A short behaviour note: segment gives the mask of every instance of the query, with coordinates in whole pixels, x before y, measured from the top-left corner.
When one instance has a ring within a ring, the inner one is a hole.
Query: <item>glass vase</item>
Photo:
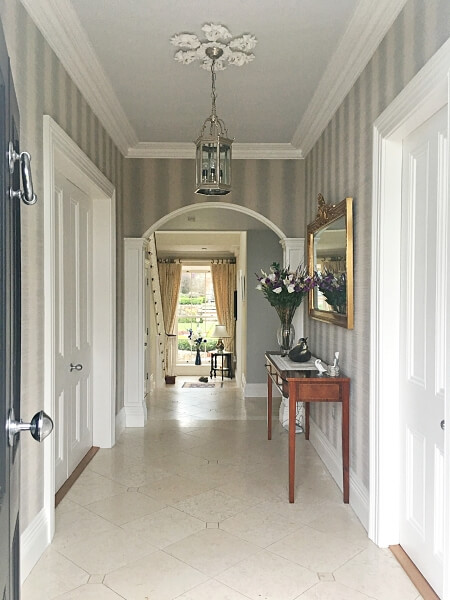
[[[279,347],[281,352],[281,356],[286,356],[289,352],[293,346],[295,341],[295,331],[294,327],[291,322],[282,322],[277,330],[277,339]]]

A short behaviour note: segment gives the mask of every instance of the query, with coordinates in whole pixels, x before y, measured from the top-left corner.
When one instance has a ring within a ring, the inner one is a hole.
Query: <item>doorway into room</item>
[[[176,278],[180,277],[180,287],[174,324],[169,333],[177,335],[175,348],[171,350],[171,361],[176,363],[174,375],[204,377],[209,376],[211,369],[211,353],[215,350],[218,338],[212,336],[218,324],[226,326],[228,336],[224,341],[225,348],[233,353],[232,372],[240,380],[245,358],[245,347],[241,341],[246,325],[245,294],[241,288],[246,274],[246,250],[247,232],[236,230],[179,230],[174,228],[179,225],[176,221],[167,223],[167,228],[158,230],[154,236],[156,252],[160,274],[166,272],[169,267],[166,263],[179,263],[172,265]],[[150,355],[158,342],[152,334],[154,327],[150,326]],[[163,283],[162,296],[169,296],[169,292]],[[150,365],[150,372],[157,372],[158,365]],[[150,314],[150,324],[154,323],[155,314]],[[159,282],[167,280],[164,274]],[[155,305],[150,304],[150,313]],[[218,293],[220,302],[216,306]]]
[[[115,188],[52,118],[43,116],[44,153],[44,245],[45,267],[45,343],[46,357],[45,380],[45,411],[52,415],[59,415],[58,444],[54,436],[44,450],[45,476],[44,520],[49,540],[53,537],[55,526],[55,492],[89,446],[112,447],[115,441],[116,354],[115,331],[116,323],[115,220]],[[65,361],[60,360],[61,342],[59,317],[72,327],[77,352]],[[74,249],[69,250],[63,245],[70,229],[63,217],[65,209],[72,220],[74,231],[83,243],[85,249],[81,252],[78,238],[73,241]],[[68,451],[62,452],[61,444],[73,446],[73,439],[81,441],[79,452],[74,453],[68,464],[62,465],[62,474],[58,473],[60,459]],[[25,548],[25,565],[23,572],[27,572],[36,548]],[[61,390],[70,390],[67,412],[61,401]],[[61,273],[75,271],[67,286],[62,286]],[[60,312],[65,294],[70,296],[64,316]],[[73,254],[68,264],[64,262],[61,249]],[[72,438],[60,435],[69,425],[73,430]],[[64,371],[75,378],[66,382],[60,374]],[[71,193],[61,194],[61,179]],[[83,231],[89,231],[89,239],[83,240]],[[83,356],[77,351],[82,345],[86,351]],[[68,411],[73,411],[68,425],[66,417]],[[89,204],[88,212],[82,207]],[[78,292],[73,282],[80,286]],[[62,210],[64,201],[68,205]],[[40,539],[45,544],[44,535]],[[84,328],[82,336],[80,327]]]
[[[182,265],[181,283],[177,311],[177,365],[197,365],[199,358],[202,364],[209,363],[211,351],[215,348],[217,341],[211,337],[218,322],[212,277],[210,264],[198,265],[186,263]]]
[[[450,46],[445,44],[374,122],[374,179],[372,267],[373,276],[372,289],[371,388],[371,488],[369,537],[380,546],[404,545],[421,571],[440,596],[447,598],[450,590],[448,529],[441,524],[448,522],[450,485],[449,470],[450,448],[445,423],[449,416],[450,376],[443,357],[450,337],[448,320],[445,316],[450,288],[445,265],[449,261],[448,164],[448,86]],[[440,116],[444,123],[435,127],[429,140],[421,129]],[[417,397],[423,401],[424,409],[418,410]],[[406,528],[418,535],[413,541]],[[402,181],[402,160],[405,177]],[[402,298],[402,303],[392,300]]]

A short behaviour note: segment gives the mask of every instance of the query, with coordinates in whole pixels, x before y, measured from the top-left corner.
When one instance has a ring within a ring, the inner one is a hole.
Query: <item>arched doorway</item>
[[[248,208],[238,205],[222,202],[217,202],[204,202],[185,206],[169,213],[157,221],[145,231],[142,237],[147,238],[153,233],[160,229],[170,221],[178,217],[203,210],[212,211],[217,215],[219,211],[231,211],[255,219],[273,231],[281,240],[287,238],[282,230],[271,221],[262,215]]]
[[[237,346],[240,350],[241,365],[236,361],[239,384],[246,397],[266,396],[266,375],[264,365],[264,350],[273,348],[276,343],[276,330],[279,324],[277,315],[260,293],[255,290],[254,274],[262,268],[267,269],[275,261],[294,267],[304,262],[304,238],[288,238],[280,228],[266,217],[249,208],[222,202],[203,202],[184,206],[169,213],[157,220],[138,238],[125,238],[125,343],[127,359],[124,369],[124,399],[123,420],[127,427],[140,427],[145,423],[147,416],[145,396],[152,393],[155,387],[164,385],[164,374],[160,363],[165,353],[161,354],[160,340],[148,338],[148,363],[144,365],[143,349],[145,345],[143,338],[144,325],[147,314],[140,299],[145,295],[145,285],[149,272],[147,245],[150,238],[156,231],[169,230],[194,232],[235,231],[246,232],[248,247],[250,231],[256,229],[253,250],[242,259],[247,268],[242,269],[244,278],[245,300],[250,310],[241,306],[241,314],[250,314],[253,321],[249,324],[244,321],[237,329]],[[298,337],[303,335],[303,306],[295,314],[294,326]],[[272,235],[272,245],[255,238],[262,232]],[[249,370],[242,363],[245,355],[251,364]],[[154,335],[156,328],[154,324],[149,330]],[[150,308],[155,307],[153,298],[149,303]],[[135,365],[131,369],[128,374],[127,364]],[[253,263],[249,264],[249,255],[254,257]],[[127,256],[127,243],[130,247]]]
[[[241,246],[238,251],[239,257],[238,274],[238,313],[247,315],[247,292],[253,293],[253,274],[261,268],[268,268],[274,259],[287,265],[297,265],[303,262],[304,254],[304,238],[287,238],[282,230],[275,224],[264,216],[248,208],[223,202],[204,202],[183,207],[165,215],[146,230],[142,238],[149,239],[151,235],[163,231],[198,233],[199,237],[208,232],[241,232]],[[251,338],[255,337],[254,330],[258,329],[258,323],[251,322],[254,316],[252,311],[249,324],[246,316],[237,323],[236,334],[238,385],[244,389],[244,395],[266,395],[264,374],[257,374],[256,365],[257,358],[249,357],[255,364],[255,370],[250,366],[250,380],[245,357],[248,347],[256,348],[273,346],[273,339],[250,340],[248,335],[248,331]],[[303,311],[299,310],[294,324],[298,335],[303,335]],[[276,251],[272,243],[273,253],[264,257],[264,252],[271,243],[270,236],[276,241]],[[258,235],[260,250],[256,261],[252,258]],[[277,320],[269,307],[264,306],[267,311],[264,318]],[[266,241],[261,240],[266,235]],[[247,251],[247,241],[250,254]]]
[[[265,343],[264,335],[260,333],[252,311],[248,312],[248,300],[253,291],[252,277],[254,272],[262,267],[268,267],[273,260],[283,261],[283,250],[279,242],[285,239],[284,233],[273,223],[263,216],[249,209],[222,202],[206,202],[184,207],[168,214],[153,225],[144,235],[148,239],[152,234],[158,238],[157,245],[159,256],[161,249],[161,239],[167,235],[171,238],[174,253],[166,252],[166,256],[183,256],[182,248],[189,256],[189,249],[195,246],[207,248],[204,253],[196,253],[207,258],[217,256],[217,250],[226,250],[225,238],[235,238],[228,247],[229,255],[234,255],[236,262],[237,313],[239,317],[236,321],[236,381],[246,394],[255,394],[255,384],[260,383],[258,395],[264,392],[257,374],[256,359],[251,355],[247,364],[247,347],[259,347]],[[268,253],[266,262],[255,264],[255,245],[263,247]],[[154,337],[150,342],[150,362],[157,354],[157,341]],[[151,372],[158,372],[158,365],[153,362]],[[275,316],[270,312],[267,319],[275,321]],[[178,375],[186,370],[178,365]],[[177,233],[180,237],[180,245],[176,244]],[[216,238],[216,245],[212,239]]]

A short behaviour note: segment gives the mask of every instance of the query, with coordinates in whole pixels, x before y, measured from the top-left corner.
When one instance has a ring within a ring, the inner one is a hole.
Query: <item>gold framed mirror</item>
[[[335,324],[353,330],[353,231],[352,198],[346,198],[337,205],[326,204],[322,194],[318,194],[318,210],[316,218],[307,228],[308,267],[310,275],[317,273],[319,285],[309,292],[309,315],[314,319]]]

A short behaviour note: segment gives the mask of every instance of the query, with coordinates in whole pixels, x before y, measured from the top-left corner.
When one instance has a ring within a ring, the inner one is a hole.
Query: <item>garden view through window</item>
[[[209,363],[209,353],[215,349],[217,340],[210,337],[218,322],[217,317],[211,271],[209,266],[187,266],[183,266],[178,307],[178,326],[177,330],[178,340],[178,347],[177,364],[195,364],[196,351],[199,347],[202,364]]]

